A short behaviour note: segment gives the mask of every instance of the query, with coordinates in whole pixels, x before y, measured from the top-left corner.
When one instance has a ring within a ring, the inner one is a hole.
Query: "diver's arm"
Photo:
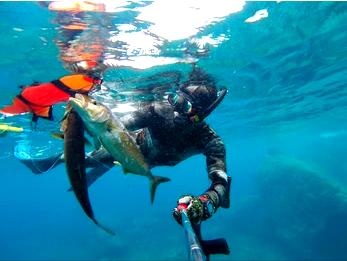
[[[140,105],[138,110],[132,113],[126,115],[121,118],[121,120],[128,131],[133,131],[147,127],[148,121],[151,115],[153,110],[153,106],[149,104],[148,106],[148,104],[144,106]]]
[[[226,154],[225,147],[220,137],[206,124],[199,131],[199,146],[203,153],[206,157],[207,169],[209,178],[211,181],[211,185],[205,193],[212,202],[216,210],[219,207],[225,208],[229,208],[230,202],[230,188],[231,178],[227,176],[226,171]]]

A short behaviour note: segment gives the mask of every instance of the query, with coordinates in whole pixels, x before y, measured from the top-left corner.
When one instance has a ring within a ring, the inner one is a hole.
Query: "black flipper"
[[[208,261],[210,255],[221,254],[228,255],[230,254],[230,250],[227,242],[226,239],[222,238],[210,240],[204,240],[202,239],[201,230],[201,224],[197,224],[199,225],[194,225],[193,228],[199,240],[204,253]]]
[[[21,163],[22,163],[26,166],[35,174],[41,174],[45,173],[58,165],[63,162],[62,156],[62,152],[61,154],[55,155],[48,158],[40,159],[19,159]]]
[[[222,254],[226,255],[230,254],[230,250],[227,241],[223,238],[218,238],[220,239],[208,240],[202,240],[201,242],[203,251],[207,257],[210,255],[218,254]]]
[[[86,174],[86,181],[88,188],[98,179],[102,176],[108,171],[110,170],[112,166],[109,166],[104,164],[97,167],[93,168],[89,171]],[[68,191],[72,191],[72,190],[71,186],[68,190]]]

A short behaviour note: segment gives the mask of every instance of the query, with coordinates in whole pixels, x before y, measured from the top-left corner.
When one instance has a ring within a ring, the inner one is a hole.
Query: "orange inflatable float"
[[[101,84],[102,80],[99,78],[93,78],[83,74],[75,74],[62,77],[63,78],[46,83],[42,83],[24,87],[22,92],[14,98],[12,104],[1,109],[0,112],[1,113],[7,116],[11,116],[30,112],[33,113],[33,120],[36,121],[38,117],[45,118],[51,120],[53,119],[52,110],[52,105],[62,102],[66,102],[69,98],[77,93],[81,93],[86,94],[93,88],[95,84]]]

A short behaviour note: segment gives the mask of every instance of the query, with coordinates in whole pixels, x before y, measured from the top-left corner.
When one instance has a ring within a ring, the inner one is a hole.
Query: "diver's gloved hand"
[[[197,224],[204,220],[208,219],[209,218],[215,213],[216,209],[212,202],[209,198],[209,196],[205,194],[206,195],[198,196],[200,197],[195,197],[191,195],[187,195],[183,196],[179,199],[177,203],[177,207],[173,209],[173,216],[179,224],[182,224],[181,214],[180,212],[182,211],[182,207],[185,208],[187,213],[188,217],[193,224]]]

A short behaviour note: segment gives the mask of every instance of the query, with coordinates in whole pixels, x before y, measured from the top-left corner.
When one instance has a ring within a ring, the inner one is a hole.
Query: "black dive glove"
[[[199,224],[200,222],[209,218],[215,213],[216,209],[212,202],[207,194],[197,197],[191,195],[187,195],[183,196],[179,199],[177,203],[177,207],[173,211],[173,216],[179,224],[182,224],[181,211],[186,210],[189,220],[194,224]]]

